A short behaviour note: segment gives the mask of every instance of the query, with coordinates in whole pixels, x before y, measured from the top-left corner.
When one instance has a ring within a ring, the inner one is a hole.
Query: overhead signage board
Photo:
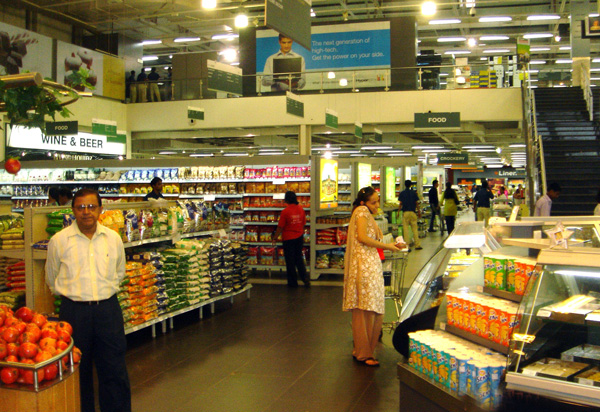
[[[290,38],[310,51],[311,49],[311,17],[310,15],[311,3],[304,0],[265,0],[265,25]]]
[[[329,109],[326,109],[325,114],[325,124],[326,126],[331,128],[338,129],[338,116],[337,112],[334,111]]]
[[[188,106],[188,110],[187,115],[188,119],[200,120],[204,120],[204,109],[202,108],[196,108]]]
[[[93,118],[92,121],[92,134],[96,134],[101,135],[115,137],[117,136],[117,122],[109,120],[97,119]]]
[[[241,96],[243,95],[242,84],[242,74],[243,72],[241,68],[210,60],[207,60],[208,82],[208,89],[214,91],[219,91]]]
[[[434,113],[431,112],[427,113],[414,113],[414,126],[415,130],[422,129],[428,130],[431,129],[458,129],[461,127],[460,116],[460,112],[444,112]]]
[[[320,209],[334,208],[338,206],[338,164],[337,160],[321,158],[320,161],[320,194],[319,199],[320,205]]]
[[[362,163],[358,163],[358,187],[361,189],[365,187],[371,186],[371,180],[372,168],[371,164]]]
[[[448,164],[457,165],[468,165],[468,153],[438,153],[437,156],[438,161],[437,164],[440,165],[444,164],[444,165]]]
[[[304,103],[301,101],[299,96],[294,94],[290,92],[286,92],[286,113],[297,116],[303,118],[304,116]]]
[[[45,133],[47,136],[66,135],[64,136],[73,135],[78,135],[78,121],[62,121],[60,122],[46,122],[45,127]]]
[[[13,126],[7,128],[7,147],[22,149],[31,149],[61,152],[72,152],[111,155],[126,155],[126,143],[125,139],[121,139],[117,136],[113,137],[109,137],[104,135],[85,133],[80,133],[76,135],[70,136],[59,135],[55,136],[44,135],[39,128],[26,128],[22,126]]]
[[[363,136],[363,127],[362,123],[357,122],[356,124],[355,122],[355,128],[354,135],[360,140],[362,140]]]
[[[382,143],[383,141],[383,132],[380,130],[376,128],[374,130],[374,141],[378,143]]]

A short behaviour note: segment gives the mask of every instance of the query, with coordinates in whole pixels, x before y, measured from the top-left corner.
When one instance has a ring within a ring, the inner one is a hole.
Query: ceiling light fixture
[[[248,16],[244,13],[242,12],[236,16],[234,22],[235,27],[238,28],[244,28],[248,26],[248,21],[249,23]]]
[[[508,146],[511,148],[523,148],[527,146],[524,144],[512,144]]]
[[[328,76],[327,74],[328,79],[335,79],[336,75],[335,76],[335,72],[328,72]]]
[[[232,62],[236,60],[237,58],[237,50],[236,50],[232,48],[228,48],[218,53],[223,57],[225,61]]]
[[[142,46],[153,45],[161,44],[162,42],[162,40],[143,40],[142,42]]]
[[[215,155],[211,153],[193,153],[195,154],[190,154],[190,157],[212,157]]]
[[[217,2],[216,0],[202,0],[201,4],[203,9],[212,9],[216,8]]]
[[[561,40],[561,36],[557,34],[554,38],[556,42],[560,42]]]
[[[344,78],[342,78],[341,80],[340,78],[339,84],[340,86],[345,87],[348,85],[348,80]]]
[[[546,64],[546,61],[544,60],[532,60],[531,62],[530,60],[530,65],[537,65]]]
[[[268,155],[284,155],[284,152],[282,151],[278,151],[280,152],[260,152],[257,154],[261,156]]]
[[[504,40],[508,40],[509,38],[509,36],[499,35],[483,35],[485,36],[480,36],[479,39],[481,41],[487,41]]]
[[[157,154],[164,155],[168,155],[175,154],[178,152],[172,151],[161,151]]]
[[[488,50],[483,50],[483,53],[508,53],[511,51],[508,49],[486,49]]]
[[[444,149],[444,146],[435,145],[429,146],[422,146],[416,145],[418,146],[412,146],[412,150],[421,150],[426,149],[424,150],[433,149]]]
[[[466,54],[471,54],[471,51],[465,50],[451,50],[444,52],[445,55],[449,55]]]
[[[477,40],[474,38],[469,38],[467,41],[467,45],[470,47],[475,47],[477,44]]]
[[[464,37],[439,37],[437,40],[437,42],[459,42],[466,41],[466,38]]]
[[[571,46],[560,46],[559,49],[560,50],[566,51],[571,50]]]
[[[363,146],[362,145],[361,150],[381,150],[392,149],[392,146]]]
[[[528,22],[529,21],[533,21],[550,20],[555,20],[560,19],[560,16],[558,15],[531,15],[527,17]]]
[[[232,157],[240,157],[247,156],[250,154],[246,153],[224,153],[223,156]]]
[[[549,47],[534,47],[530,48],[531,53],[532,52],[536,52],[549,51],[552,49]]]
[[[312,17],[316,17],[316,14],[312,8],[310,10],[310,16]]]
[[[158,60],[158,56],[154,56],[156,55],[152,56],[144,56],[142,57],[142,61],[153,61]]]
[[[216,34],[211,37],[212,40],[226,40],[231,41],[237,38],[239,38],[239,34],[233,33],[227,33],[223,34]]]
[[[558,59],[554,62],[557,64],[570,64],[572,63],[572,59]]]
[[[486,17],[480,17],[479,20],[480,23],[497,22],[505,22],[512,21],[512,17],[506,16],[488,16]]]
[[[523,35],[523,38],[528,39],[533,39],[550,38],[554,36],[550,33],[525,33],[527,34]]]
[[[177,43],[184,42],[191,42],[200,41],[200,37],[183,37],[179,38],[175,38],[173,41]]]
[[[427,16],[431,16],[435,14],[437,10],[437,7],[435,2],[431,1],[425,1],[421,6],[421,11],[422,15]]]
[[[429,21],[429,25],[433,25],[452,24],[457,24],[461,23],[461,20],[459,19],[439,19],[435,20],[431,20]]]

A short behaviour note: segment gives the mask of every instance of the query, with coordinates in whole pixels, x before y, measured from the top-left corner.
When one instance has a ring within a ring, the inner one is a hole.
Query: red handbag
[[[384,261],[385,259],[384,250],[380,248],[377,248],[378,253],[381,260]]]

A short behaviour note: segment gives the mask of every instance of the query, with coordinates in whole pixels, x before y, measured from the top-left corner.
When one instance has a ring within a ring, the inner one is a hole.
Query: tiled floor
[[[342,292],[340,278],[315,284],[312,288],[289,289],[282,284],[254,284],[249,301],[245,295],[238,295],[232,306],[229,301],[217,303],[215,315],[210,315],[207,308],[204,320],[198,320],[198,311],[177,317],[173,330],[152,339],[147,329],[128,336],[127,362],[132,386],[133,411],[172,412],[266,411],[275,412],[397,411],[399,399],[396,365],[401,357],[392,346],[390,333],[385,333],[377,354],[382,367],[372,368],[354,362],[351,357],[352,341],[349,314],[341,311]],[[445,237],[433,232],[423,240],[423,250],[410,252],[404,287],[409,286],[419,270],[434,253]]]

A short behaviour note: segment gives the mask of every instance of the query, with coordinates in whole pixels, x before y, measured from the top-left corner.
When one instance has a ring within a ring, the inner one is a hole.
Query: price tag
[[[273,194],[273,199],[276,200],[284,200],[285,198],[285,193],[276,193],[278,194]]]
[[[216,200],[216,196],[214,195],[204,195],[204,200],[207,201],[214,201]]]
[[[552,313],[548,310],[542,309],[538,311],[537,316],[540,317],[545,318],[549,318],[551,314]]]
[[[477,285],[476,287],[476,291],[480,293],[483,293],[483,286],[481,285]]]
[[[282,185],[286,184],[286,180],[284,179],[274,179],[273,182],[274,185]]]
[[[594,381],[590,379],[582,378],[578,378],[578,383],[591,386],[594,386]]]
[[[218,233],[221,238],[225,238],[227,235],[225,230],[224,229],[220,229],[219,228]]]
[[[439,324],[440,330],[445,331],[446,329],[446,323],[442,322],[440,322],[440,326]]]
[[[182,233],[175,233],[172,238],[172,242],[173,244],[181,240],[182,239],[181,234]]]
[[[534,370],[524,369],[522,372],[523,375],[530,376],[536,376],[536,372]]]

